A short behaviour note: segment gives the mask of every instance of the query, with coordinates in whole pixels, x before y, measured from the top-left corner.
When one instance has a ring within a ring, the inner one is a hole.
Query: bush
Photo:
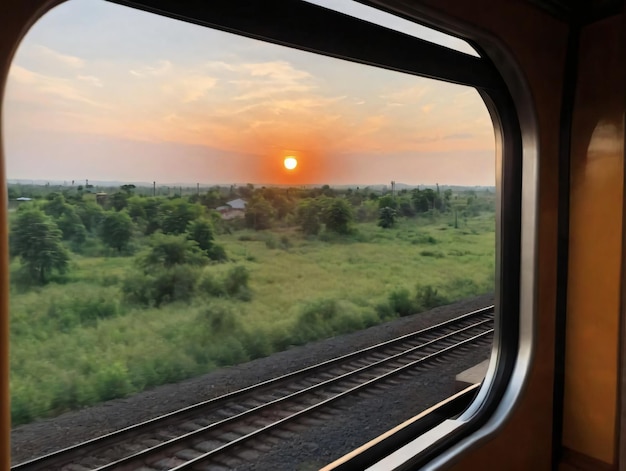
[[[217,244],[213,244],[211,248],[206,251],[209,258],[214,261],[218,262],[222,262],[229,261],[225,250],[222,246]]]
[[[348,301],[338,301],[334,299],[320,299],[303,305],[297,318],[294,328],[293,341],[300,344],[326,337],[356,331],[376,324],[379,320],[373,310],[360,307]]]
[[[420,253],[421,256],[428,257],[440,258],[444,258],[445,256],[443,253],[435,251],[423,250]]]
[[[418,312],[418,307],[414,299],[412,299],[408,290],[406,289],[400,289],[389,294],[388,300],[391,310],[401,316],[407,316]]]
[[[140,273],[135,273],[127,277],[122,288],[127,300],[139,304],[158,307],[163,304],[180,301],[189,303],[197,292],[198,282],[200,272],[197,268],[187,265],[176,265],[171,267],[159,269],[150,274]]]
[[[212,302],[197,315],[197,322],[200,327],[205,328],[207,333],[211,335],[226,336],[235,334],[241,329],[241,323],[238,314],[234,312],[231,306],[223,302]]]
[[[248,285],[250,275],[247,268],[239,265],[232,268],[226,275],[224,282],[224,290],[228,296],[235,297],[245,301],[250,301],[250,291]]]
[[[225,297],[227,294],[224,287],[223,281],[216,278],[213,273],[209,272],[205,272],[202,276],[199,283],[198,287],[198,291],[202,294],[206,294],[213,297]]]
[[[423,311],[431,309],[435,307],[443,305],[449,302],[447,298],[439,294],[437,289],[434,288],[430,285],[423,286],[417,285],[416,290],[416,296],[415,298],[419,311]]]
[[[125,396],[133,390],[130,380],[127,368],[117,361],[116,363],[105,365],[96,373],[95,389],[100,401],[104,401]]]

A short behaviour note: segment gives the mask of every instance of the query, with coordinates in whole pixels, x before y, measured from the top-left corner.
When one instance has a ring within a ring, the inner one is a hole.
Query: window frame
[[[534,348],[534,325],[536,294],[537,251],[538,149],[536,117],[529,91],[515,62],[495,38],[416,6],[411,12],[389,6],[396,0],[356,1],[390,12],[432,28],[458,36],[470,43],[481,54],[478,58],[299,0],[215,0],[207,4],[201,1],[179,2],[175,0],[106,0],[125,6],[289,47],[420,76],[475,87],[482,97],[492,117],[496,139],[496,294],[494,342],[488,372],[475,398],[468,408],[456,418],[443,421],[430,430],[428,441],[416,455],[415,446],[396,450],[404,453],[403,463],[393,470],[419,466],[438,468],[490,438],[501,428],[519,402],[527,381]],[[28,27],[63,0],[40,1]],[[367,51],[364,47],[363,37],[368,37]]]

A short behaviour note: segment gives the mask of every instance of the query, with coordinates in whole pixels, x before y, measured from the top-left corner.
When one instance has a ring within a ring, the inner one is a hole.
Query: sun
[[[298,164],[298,163],[297,159],[292,156],[291,156],[284,158],[284,167],[289,170],[291,170],[295,169]]]

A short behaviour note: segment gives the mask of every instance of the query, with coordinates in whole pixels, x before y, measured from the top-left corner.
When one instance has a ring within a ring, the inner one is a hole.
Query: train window
[[[427,460],[480,426],[502,397],[518,348],[521,196],[520,135],[512,101],[495,67],[467,42],[412,23],[365,6],[345,3],[338,12],[326,2],[227,1],[196,9],[173,2],[71,0],[48,12],[24,38],[11,67],[2,111],[10,209],[12,459],[16,470],[79,466],[103,469],[149,465],[161,469],[183,469],[207,462],[227,469],[366,468],[393,451],[411,445],[411,459]],[[365,443],[366,452],[330,463]],[[375,438],[402,423],[385,441]]]

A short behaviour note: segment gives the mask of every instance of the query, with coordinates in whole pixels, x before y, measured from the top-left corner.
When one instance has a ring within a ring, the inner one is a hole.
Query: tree
[[[87,231],[94,231],[99,225],[103,216],[103,210],[101,206],[96,203],[92,201],[85,201],[76,206],[76,211]]]
[[[308,235],[317,235],[321,228],[320,214],[321,210],[317,201],[311,198],[305,198],[299,204],[297,210],[297,221],[304,233]]]
[[[116,211],[120,211],[127,207],[128,203],[129,193],[123,192],[115,192],[111,197],[111,205]]]
[[[341,198],[333,198],[327,207],[324,212],[324,221],[326,225],[326,229],[341,234],[346,234],[350,233],[351,227],[350,227],[353,217],[352,208],[346,200]]]
[[[130,240],[132,235],[132,220],[128,214],[123,211],[118,212],[108,211],[105,215],[102,221],[100,231],[101,238],[104,243],[109,246],[116,249],[120,252],[126,247]]]
[[[170,268],[176,265],[181,265],[185,264],[194,265],[203,265],[207,263],[206,257],[198,245],[196,241],[188,239],[181,235],[156,234],[151,238],[150,247],[140,258],[140,263],[147,271],[159,267]]]
[[[87,235],[86,229],[81,219],[72,206],[71,210],[66,212],[57,219],[56,224],[62,232],[63,240],[69,240],[77,244],[81,244],[85,242]]]
[[[121,187],[119,188],[129,196],[131,196],[136,188],[137,187],[133,184],[127,184],[120,186]]]
[[[395,223],[396,212],[393,208],[389,207],[385,207],[380,209],[378,225],[384,229],[393,227]]]
[[[69,253],[61,243],[62,234],[52,219],[37,208],[29,208],[18,212],[10,233],[10,250],[12,256],[19,256],[22,263],[30,273],[32,277],[44,284],[47,280],[47,274],[54,270],[64,274],[68,269]]]
[[[161,228],[164,234],[181,234],[185,232],[189,223],[199,217],[202,213],[203,207],[197,204],[193,204],[179,198],[180,199],[171,200],[161,205],[161,215],[162,217]]]
[[[246,226],[253,229],[258,230],[269,229],[271,226],[273,218],[275,214],[274,208],[272,206],[264,197],[255,195],[246,208],[245,218]]]
[[[60,194],[56,193],[50,193],[47,197],[49,201],[45,204],[43,208],[46,214],[55,218],[59,218],[69,210],[71,206],[67,204],[64,196]]]
[[[382,209],[387,207],[393,209],[397,209],[398,205],[398,204],[394,196],[388,194],[381,197],[378,200],[379,209]]]
[[[214,242],[214,231],[213,226],[209,220],[201,218],[190,223],[187,230],[187,238],[196,242],[201,250],[211,259],[217,261],[225,261],[227,258],[225,250],[220,246]]]

